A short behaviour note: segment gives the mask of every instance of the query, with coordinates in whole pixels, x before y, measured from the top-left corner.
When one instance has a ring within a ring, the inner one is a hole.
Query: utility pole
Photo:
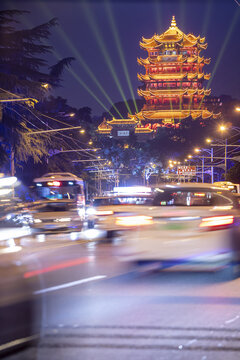
[[[227,172],[227,137],[225,140],[225,180],[226,182]]]

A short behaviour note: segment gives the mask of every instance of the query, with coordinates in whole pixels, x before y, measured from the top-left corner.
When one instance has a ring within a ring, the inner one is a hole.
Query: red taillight
[[[216,216],[205,218],[203,218],[201,223],[200,224],[200,228],[218,229],[220,227],[224,227],[233,224],[234,220],[234,216],[230,215],[225,215],[227,216],[222,215],[224,216]]]
[[[52,186],[56,186],[57,187],[61,186],[61,182],[59,181],[51,181],[53,182],[48,182],[47,185]]]

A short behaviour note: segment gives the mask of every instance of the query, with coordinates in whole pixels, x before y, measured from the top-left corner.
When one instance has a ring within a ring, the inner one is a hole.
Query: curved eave
[[[133,119],[113,119],[107,122],[107,124],[112,126],[113,125],[135,125],[139,122]]]
[[[190,117],[195,120],[199,118],[206,119],[218,117],[221,115],[219,114],[214,114],[211,112],[207,110],[182,110],[176,111],[161,110],[157,111],[142,111],[135,115],[141,120],[151,121],[164,120],[171,120],[169,119],[176,120],[181,120],[186,119]]]
[[[198,43],[198,47],[201,49],[207,50],[206,49],[208,45],[207,43],[201,44],[202,43]]]
[[[204,77],[205,80],[209,80],[211,76],[211,73],[207,73],[209,74],[205,74]]]
[[[135,133],[139,133],[137,134],[142,133],[150,133],[154,132],[154,130],[149,128],[135,128]]]
[[[137,58],[137,60],[138,64],[143,66],[148,65],[150,65],[149,59],[148,58],[144,59],[140,58]]]
[[[110,134],[112,129],[98,129],[97,132],[101,134]]]

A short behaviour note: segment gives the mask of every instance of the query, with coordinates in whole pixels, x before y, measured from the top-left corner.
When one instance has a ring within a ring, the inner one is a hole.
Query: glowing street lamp
[[[199,148],[195,148],[194,150],[197,154],[198,153],[201,151]]]
[[[49,86],[49,84],[48,83],[44,83],[40,85],[47,90],[48,90]]]
[[[206,140],[207,143],[211,143],[212,141],[212,139],[208,138]]]
[[[85,132],[84,128],[83,130],[82,128],[80,131],[81,134],[84,134]]]
[[[227,128],[225,125],[220,125],[219,128],[220,131],[224,131],[228,129]]]
[[[238,105],[236,108],[235,106],[235,111],[240,112],[240,107]]]
[[[91,139],[88,143],[90,145],[94,144],[93,143]]]
[[[188,159],[191,159],[192,157],[192,155],[188,155]]]

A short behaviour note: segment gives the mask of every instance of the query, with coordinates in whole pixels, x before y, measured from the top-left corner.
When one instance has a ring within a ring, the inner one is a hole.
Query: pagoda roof
[[[175,109],[171,110],[170,109],[168,110],[163,110],[145,111],[141,111],[138,113],[134,115],[129,115],[129,117],[137,119],[140,121],[144,120],[151,121],[163,120],[172,119],[181,120],[189,118],[187,117],[191,117],[194,119],[200,118],[205,119],[207,119],[211,117],[216,118],[220,116],[220,113],[216,114],[205,109],[201,109],[197,110],[193,109],[185,110],[180,110]]]
[[[141,40],[140,45],[143,49],[148,50],[161,47],[162,46],[166,44],[173,43],[175,43],[182,47],[191,47],[197,45],[201,48],[205,49],[207,46],[206,42],[204,44],[205,38],[200,38],[200,36],[196,37],[195,35],[191,34],[185,34],[178,28],[176,24],[175,18],[173,15],[170,27],[166,30],[163,34],[159,35],[156,34],[150,38],[149,39],[142,37],[142,42]]]
[[[165,89],[161,90],[151,89],[146,90],[138,89],[138,94],[139,96],[148,97],[152,97],[171,96],[177,96],[190,95],[188,96],[197,95],[202,95],[206,96],[210,95],[211,89],[191,89],[188,88],[184,89]]]
[[[195,55],[197,56],[190,57],[182,56],[184,55],[171,56],[172,60],[170,61],[164,61],[164,58],[168,57],[169,59],[169,55],[160,55],[153,58],[149,57],[145,59],[141,58],[137,58],[137,61],[139,65],[144,65],[142,66],[151,65],[169,65],[169,63],[199,63],[197,64],[204,62],[204,64],[209,64],[211,60],[211,58],[205,59],[206,58]],[[161,63],[165,62],[164,63],[164,64]]]
[[[147,128],[143,127],[136,127],[135,129],[135,133],[150,133],[154,132],[154,130],[148,127]]]
[[[137,120],[126,118],[128,119],[117,119],[113,118],[113,119],[107,122],[107,124],[111,126],[114,125],[135,125],[139,122]]]
[[[175,80],[179,80],[186,79],[190,80],[198,78],[199,79],[203,78],[207,80],[210,78],[211,74],[197,73],[177,73],[173,74],[173,73],[168,74],[164,73],[165,74],[159,73],[161,74],[139,74],[137,75],[139,80],[142,81],[161,80],[170,80],[168,81]]]
[[[105,118],[102,123],[98,126],[98,130],[97,131],[102,134],[110,134],[112,129],[113,128],[109,125],[108,124],[107,120]]]

